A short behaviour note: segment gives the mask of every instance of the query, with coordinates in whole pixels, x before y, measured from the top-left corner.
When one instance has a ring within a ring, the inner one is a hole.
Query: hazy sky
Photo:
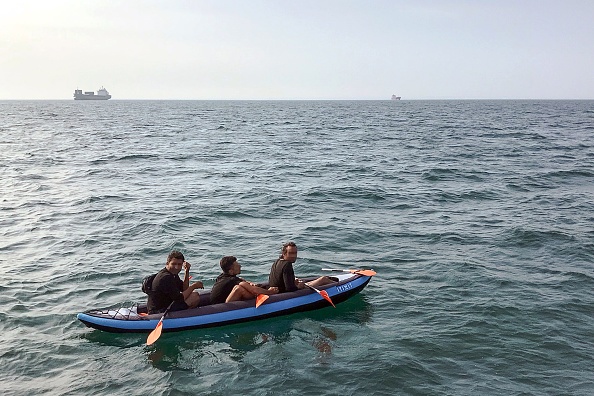
[[[73,89],[95,90],[105,85],[115,99],[389,99],[392,93],[410,99],[594,99],[594,0],[263,0],[189,0],[185,1],[111,0],[16,0],[3,2],[0,11],[0,99],[72,99]]]

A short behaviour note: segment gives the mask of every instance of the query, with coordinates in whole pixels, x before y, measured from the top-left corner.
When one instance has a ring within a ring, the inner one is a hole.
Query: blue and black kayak
[[[200,306],[196,308],[167,313],[162,323],[163,332],[169,332],[214,327],[268,318],[319,309],[331,306],[329,302],[319,293],[325,291],[335,305],[343,302],[363,290],[370,280],[372,271],[359,271],[353,270],[350,273],[333,276],[337,281],[327,285],[319,287],[317,291],[308,288],[291,292],[270,295],[268,299],[256,308],[255,299],[216,304],[210,304],[210,290],[201,292]],[[77,318],[89,327],[109,332],[122,333],[147,333],[153,331],[163,315],[159,314],[147,314],[146,305],[140,304],[130,307],[125,307],[91,310],[78,314]]]

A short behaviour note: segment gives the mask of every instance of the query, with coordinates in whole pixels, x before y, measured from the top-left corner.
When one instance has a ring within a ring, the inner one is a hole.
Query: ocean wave
[[[469,189],[468,191],[437,191],[432,193],[431,195],[436,202],[453,203],[458,203],[466,201],[480,201],[499,200],[503,195],[502,191],[489,190],[491,189],[483,190],[473,190]]]
[[[565,232],[554,230],[540,230],[528,229],[521,227],[514,227],[504,232],[503,236],[503,242],[500,246],[511,244],[519,247],[534,246],[542,246],[545,244],[555,243],[559,244],[568,243],[572,243],[576,241],[575,236],[572,235]]]

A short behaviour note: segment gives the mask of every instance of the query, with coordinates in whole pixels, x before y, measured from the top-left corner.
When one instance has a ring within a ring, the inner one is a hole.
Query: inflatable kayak
[[[162,330],[168,332],[213,327],[268,318],[323,308],[332,306],[319,292],[325,291],[334,304],[341,303],[359,292],[369,283],[371,276],[363,275],[352,269],[352,273],[335,275],[337,282],[319,287],[319,290],[305,289],[272,295],[263,303],[256,308],[255,299],[216,304],[210,304],[210,291],[204,291],[200,293],[200,307],[167,313],[162,323]],[[153,331],[163,315],[159,314],[147,314],[146,304],[140,304],[130,307],[126,307],[92,310],[77,314],[77,318],[87,326],[109,332],[124,333],[143,333]],[[373,271],[360,271],[365,273]]]

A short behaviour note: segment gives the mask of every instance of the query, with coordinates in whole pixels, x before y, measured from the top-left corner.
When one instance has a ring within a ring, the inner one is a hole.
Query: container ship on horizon
[[[103,87],[101,87],[96,94],[92,91],[88,91],[83,93],[79,88],[74,91],[74,100],[107,100],[111,98],[111,96],[107,90]]]

